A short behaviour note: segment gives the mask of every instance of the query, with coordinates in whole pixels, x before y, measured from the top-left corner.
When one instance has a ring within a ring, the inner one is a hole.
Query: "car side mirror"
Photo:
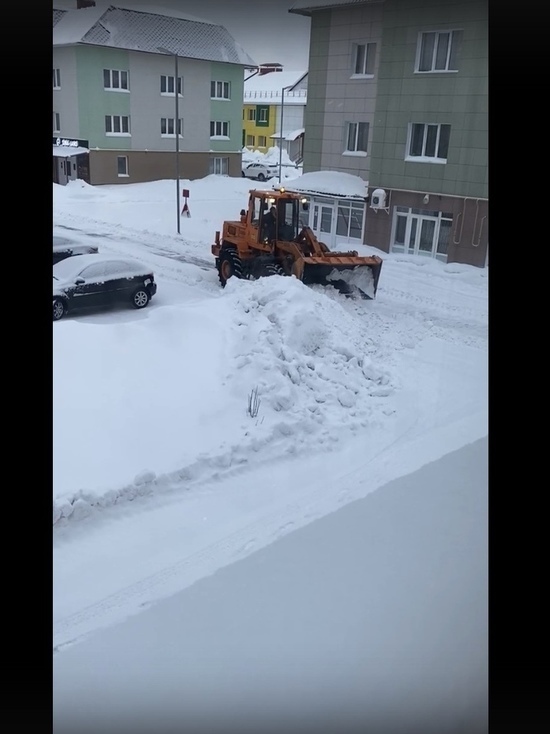
[[[75,284],[78,285],[84,284],[85,283],[85,279],[81,277],[77,277],[75,280]]]

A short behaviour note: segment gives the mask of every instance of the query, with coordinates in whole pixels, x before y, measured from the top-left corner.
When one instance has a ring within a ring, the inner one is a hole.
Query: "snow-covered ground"
[[[488,270],[360,248],[385,259],[375,301],[349,300],[331,288],[310,288],[291,278],[270,277],[254,281],[232,280],[221,290],[209,248],[224,219],[237,219],[253,181],[211,176],[180,184],[190,190],[190,217],[181,217],[181,235],[176,234],[175,181],[93,188],[80,181],[54,187],[54,234],[97,245],[101,253],[129,255],[153,268],[159,291],[144,311],[127,309],[69,317],[54,324],[54,647],[76,662],[84,638],[153,607],[196,582],[353,501],[487,435]],[[423,500],[423,511],[437,523],[438,508]],[[250,416],[249,405],[257,396],[257,414]]]

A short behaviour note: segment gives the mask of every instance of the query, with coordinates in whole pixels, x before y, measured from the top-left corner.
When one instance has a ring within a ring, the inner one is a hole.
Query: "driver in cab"
[[[270,242],[277,239],[277,209],[275,206],[271,206],[269,212],[265,216],[263,220],[263,235],[264,239]]]

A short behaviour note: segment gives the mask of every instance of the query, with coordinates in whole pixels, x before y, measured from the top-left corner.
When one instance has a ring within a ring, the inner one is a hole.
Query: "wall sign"
[[[76,147],[89,148],[89,141],[80,139],[71,139],[59,137],[53,137],[53,145],[63,147]]]

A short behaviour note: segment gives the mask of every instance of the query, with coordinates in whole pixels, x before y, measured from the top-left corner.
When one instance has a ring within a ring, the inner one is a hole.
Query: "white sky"
[[[282,63],[286,70],[307,70],[309,62],[309,41],[310,19],[303,16],[289,13],[289,8],[293,5],[291,0],[206,0],[161,0],[157,3],[153,0],[124,0],[111,3],[118,6],[172,13],[178,12],[223,25],[233,37],[257,63],[274,62]],[[54,0],[54,8],[76,8],[76,0]],[[97,7],[101,2],[111,4],[105,0],[97,0]]]
[[[486,443],[488,270],[385,253],[376,301],[354,301],[320,285],[310,289],[294,279],[274,277],[219,286],[210,247],[224,219],[237,219],[252,181],[212,176],[180,184],[190,190],[190,218],[181,218],[181,237],[176,234],[175,181],[93,188],[81,182],[54,187],[54,234],[97,245],[101,253],[130,255],[154,269],[159,291],[147,308],[68,317],[54,324],[54,659],[54,700],[58,734],[102,730],[141,732],[144,722],[156,715],[156,734],[171,731],[174,718],[204,717],[248,711],[253,722],[262,712],[317,713],[343,732],[341,713],[371,703],[368,714],[397,719],[437,721],[439,734],[456,730],[441,725],[462,722],[473,733],[486,705]],[[256,387],[261,401],[257,418],[246,415],[249,396]]]

